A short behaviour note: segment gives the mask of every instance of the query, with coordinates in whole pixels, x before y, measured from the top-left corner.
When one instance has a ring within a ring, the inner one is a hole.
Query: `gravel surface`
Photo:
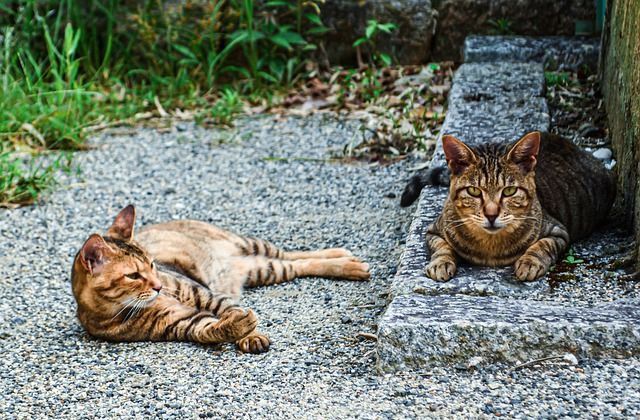
[[[238,129],[224,132],[185,126],[166,134],[144,129],[132,136],[96,138],[96,150],[77,155],[83,176],[66,178],[64,186],[38,206],[0,212],[0,412],[3,418],[123,416],[127,417],[368,418],[505,415],[562,417],[571,415],[628,417],[640,413],[640,360],[580,361],[576,367],[560,361],[514,371],[508,365],[468,371],[453,367],[390,375],[376,375],[374,342],[355,337],[358,332],[375,333],[376,320],[384,309],[390,276],[394,273],[411,211],[399,208],[397,197],[407,177],[408,162],[387,166],[344,165],[327,159],[333,149],[339,148],[357,134],[357,123],[342,123],[325,116],[302,119],[255,118],[239,121]],[[76,321],[69,280],[70,263],[79,246],[91,231],[103,231],[119,209],[130,202],[137,204],[140,223],[187,217],[205,220],[238,232],[267,238],[284,247],[306,249],[345,245],[372,264],[372,279],[368,284],[307,278],[279,286],[246,291],[244,302],[260,315],[263,330],[273,339],[272,349],[264,355],[241,355],[230,346],[212,348],[184,343],[106,343],[88,337]]]

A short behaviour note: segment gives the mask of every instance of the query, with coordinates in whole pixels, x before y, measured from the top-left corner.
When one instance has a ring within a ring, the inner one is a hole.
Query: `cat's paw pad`
[[[516,278],[521,281],[533,281],[541,277],[547,273],[549,266],[535,257],[525,255],[518,259],[514,265],[514,269]]]
[[[269,338],[265,335],[258,332],[254,332],[245,337],[241,339],[236,343],[240,351],[244,353],[260,354],[268,351],[270,347],[270,342]]]
[[[436,281],[444,282],[449,280],[455,273],[457,268],[455,263],[449,260],[441,259],[436,259],[429,263],[425,270],[426,275],[430,278]]]
[[[236,341],[245,337],[254,331],[258,323],[258,319],[255,313],[251,310],[246,311],[242,310],[232,310],[224,313],[220,319],[220,327],[224,332],[229,341]]]

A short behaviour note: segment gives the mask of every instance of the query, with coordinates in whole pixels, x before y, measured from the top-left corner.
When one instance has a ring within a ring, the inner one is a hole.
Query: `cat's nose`
[[[486,219],[489,221],[490,225],[492,225],[493,226],[496,219],[497,219],[498,215],[487,215],[485,214]]]
[[[159,293],[161,291],[162,287],[162,285],[157,285],[152,287],[153,290]]]

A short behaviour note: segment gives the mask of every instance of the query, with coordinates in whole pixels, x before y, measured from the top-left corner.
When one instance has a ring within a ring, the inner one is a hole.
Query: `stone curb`
[[[478,363],[505,362],[515,364],[568,351],[579,357],[603,356],[624,357],[640,352],[640,308],[635,302],[608,304],[591,307],[568,307],[524,300],[505,300],[497,297],[455,296],[422,296],[415,294],[396,297],[387,311],[378,331],[378,368],[382,371],[402,370],[413,367],[461,363],[464,367]]]
[[[592,70],[597,69],[599,56],[600,38],[596,37],[563,37],[559,36],[539,37],[507,36],[470,36],[465,39],[463,53],[465,63],[492,62],[508,61],[513,62],[522,62],[543,63],[545,67],[551,70],[578,70],[584,66]]]

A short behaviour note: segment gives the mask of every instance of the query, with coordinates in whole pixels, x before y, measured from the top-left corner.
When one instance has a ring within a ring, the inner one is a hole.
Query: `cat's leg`
[[[231,343],[239,341],[255,332],[258,320],[254,312],[250,310],[246,311],[239,309],[229,309],[217,316],[211,312],[175,303],[166,305],[153,305],[158,308],[139,320],[148,324],[148,339],[155,341],[191,341],[206,344]]]
[[[172,331],[168,327],[175,328],[175,339],[179,340],[184,339],[190,334],[200,334],[200,338],[196,337],[194,341],[205,343],[228,342],[235,342],[240,350],[246,353],[263,353],[269,350],[270,341],[268,337],[256,330],[257,320],[252,310],[246,312],[236,304],[237,298],[226,294],[213,292],[193,281],[186,279],[176,279],[166,275],[163,281],[164,288],[172,288],[162,292],[170,300],[164,304],[169,308],[173,307],[192,308],[191,312],[187,311],[182,315],[185,319],[189,318],[191,322],[180,329],[178,317],[174,314],[175,319],[168,322],[167,330],[155,332],[156,336],[171,338]],[[195,330],[191,331],[189,325],[195,325],[201,319],[206,320],[217,316],[219,322],[215,326],[203,325],[204,331]],[[253,330],[247,331],[246,326],[249,321],[253,322],[254,317],[256,321]],[[170,299],[174,299],[180,302],[172,305]]]
[[[549,220],[545,225],[540,239],[531,245],[519,259],[515,262],[514,267],[515,274],[518,280],[523,281],[532,281],[541,277],[546,274],[551,266],[555,263],[565,250],[569,243],[569,235],[565,227],[555,220]]]
[[[243,287],[256,287],[277,284],[289,281],[299,277],[311,277],[309,276],[339,278],[351,280],[366,280],[370,277],[368,264],[362,262],[354,257],[347,257],[324,259],[303,259],[290,261],[288,260],[272,259],[260,256],[252,257],[232,257],[225,261],[224,268],[215,275],[205,281],[208,287],[217,292],[239,297]]]
[[[216,274],[205,279],[205,283],[214,291],[239,298],[243,287],[255,287],[276,284],[307,276],[334,277],[355,280],[365,280],[369,278],[369,266],[352,257],[348,257],[325,259],[307,259],[292,261],[273,259],[261,256],[252,257],[232,257],[225,261]],[[239,349],[244,352],[257,353],[268,351],[270,344],[270,340],[266,335],[256,330],[236,342]]]
[[[178,275],[172,275],[165,273],[159,273],[159,277],[163,285],[162,294],[175,299],[179,302],[184,305],[211,312],[218,316],[229,310],[238,310],[242,309],[238,305],[239,295],[234,295],[217,291],[206,287],[201,284],[186,277]]]
[[[204,311],[208,311],[221,318],[227,318],[229,313],[234,312],[244,312],[236,303],[240,295],[232,295],[215,292],[187,278],[177,277],[164,274],[161,277],[163,285],[163,289],[162,293],[177,300],[183,305],[188,306]],[[260,353],[268,351],[270,345],[270,341],[267,336],[257,330],[255,330],[235,342],[240,350],[246,353]]]
[[[241,255],[248,256],[264,256],[270,258],[286,260],[311,259],[322,259],[333,258],[350,257],[353,255],[349,250],[342,248],[334,248],[310,251],[285,251],[268,241],[255,238],[237,237],[236,241],[237,245],[240,249]]]
[[[244,286],[249,287],[265,286],[290,281],[299,277],[328,277],[352,280],[366,280],[370,277],[368,264],[362,262],[354,257],[348,257],[321,259],[316,258],[292,260],[279,260],[260,257],[236,258],[235,265],[239,271],[244,272],[243,281]]]
[[[430,261],[425,270],[426,275],[432,279],[438,281],[448,281],[455,273],[457,269],[456,260],[456,254],[454,250],[445,239],[441,237],[437,227],[437,222],[428,227],[426,238],[426,242],[430,252],[431,257]]]

